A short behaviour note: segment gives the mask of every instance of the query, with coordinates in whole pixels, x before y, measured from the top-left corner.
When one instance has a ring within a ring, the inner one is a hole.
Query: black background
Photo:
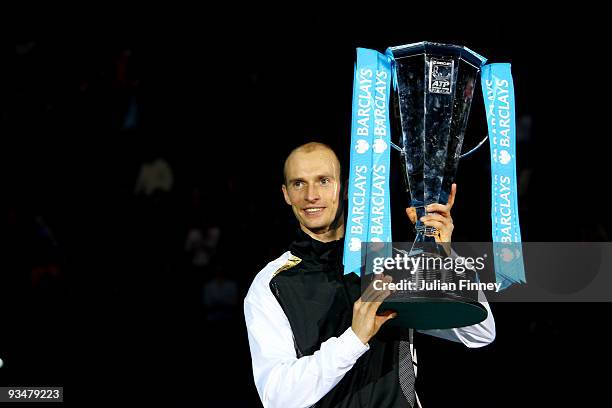
[[[512,62],[518,117],[531,122],[529,131],[521,130],[517,154],[522,190],[520,211],[524,241],[609,241],[610,226],[608,195],[609,64],[601,59],[606,56],[605,27],[593,10],[558,10],[537,15],[530,10],[492,10],[489,24],[471,10],[399,9],[389,5],[330,12],[323,9],[241,8],[234,10],[104,10],[109,14],[75,10],[69,24],[52,17],[20,24],[3,40],[0,89],[3,181],[3,262],[0,285],[3,324],[0,334],[0,385],[64,385],[66,401],[168,400],[172,406],[258,406],[240,303],[257,271],[284,251],[296,225],[280,194],[282,162],[288,151],[306,140],[326,141],[344,154],[348,151],[353,69],[356,46],[383,50],[388,46],[426,40],[468,45],[494,62]],[[594,401],[602,394],[609,354],[605,339],[608,304],[493,304],[498,334],[493,345],[475,350],[425,336],[419,337],[419,394],[425,407],[575,405],[582,399]],[[240,297],[234,318],[224,323],[208,324],[200,298],[201,287],[214,273],[193,276],[183,251],[186,232],[194,218],[221,228],[221,240],[212,264],[238,283]],[[490,234],[489,152],[486,146],[459,167],[454,240],[486,241]],[[141,163],[163,156],[172,167],[175,181],[172,192],[148,200],[133,194]],[[47,261],[48,249],[40,240],[37,216],[44,219],[58,243],[52,256],[60,274],[35,285],[31,270]],[[474,145],[486,132],[481,94],[476,95],[465,143]],[[130,95],[136,97],[142,114],[136,128],[121,130]],[[404,197],[394,198],[395,230],[400,238],[411,228],[401,215]],[[118,79],[116,62],[124,49],[131,49],[125,83]],[[195,187],[201,192],[201,206],[194,210],[191,199]],[[381,23],[377,32],[365,23]]]

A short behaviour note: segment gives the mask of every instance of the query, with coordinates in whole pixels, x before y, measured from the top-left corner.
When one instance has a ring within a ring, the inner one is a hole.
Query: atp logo
[[[363,139],[359,139],[356,144],[355,147],[355,151],[356,149],[357,153],[362,154],[368,151],[370,147],[369,143],[365,140]]]
[[[381,138],[375,140],[373,147],[374,152],[378,154],[383,153],[388,147],[387,143]]]
[[[501,150],[499,153],[498,158],[499,162],[503,165],[504,165],[508,164],[511,160],[511,156],[508,152],[507,150]]]
[[[432,59],[429,62],[429,92],[439,94],[451,94],[454,75],[454,60],[438,59]]]

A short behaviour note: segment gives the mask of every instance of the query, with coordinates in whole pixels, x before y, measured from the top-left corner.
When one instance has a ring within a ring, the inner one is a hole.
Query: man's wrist
[[[352,327],[349,327],[340,337],[342,342],[346,344],[346,345],[350,350],[354,350],[356,354],[362,355],[361,354],[369,349],[369,343],[365,342],[353,331]]]

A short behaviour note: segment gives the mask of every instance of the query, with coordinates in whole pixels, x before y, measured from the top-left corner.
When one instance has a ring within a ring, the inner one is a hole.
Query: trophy
[[[450,243],[439,243],[435,241],[436,229],[426,227],[419,219],[426,214],[427,206],[434,203],[447,204],[460,159],[472,153],[489,138],[491,163],[491,207],[493,255],[497,292],[517,283],[526,283],[520,247],[521,237],[518,210],[518,195],[516,179],[516,136],[514,116],[514,87],[509,63],[485,64],[486,59],[466,47],[428,42],[421,42],[389,48],[385,55],[370,49],[358,48],[354,76],[347,218],[345,232],[343,265],[345,274],[356,273],[362,276],[362,298],[366,301],[379,298],[380,290],[390,289],[392,294],[385,299],[379,310],[395,310],[400,314],[389,323],[419,329],[442,329],[476,324],[486,318],[488,311],[479,301],[480,290],[491,290],[488,283],[480,282],[476,271],[484,268],[461,267],[459,263],[467,260],[451,252]],[[390,207],[390,152],[393,147],[399,152],[403,184],[410,197],[410,206],[417,210],[416,235],[413,244],[392,243]],[[461,154],[471,104],[481,69],[482,89],[486,111],[488,134],[475,148]],[[383,273],[393,276],[393,283],[373,278]],[[397,121],[388,113],[394,109],[397,113]]]
[[[465,47],[426,42],[388,48],[387,55],[393,58],[395,83],[395,109],[399,109],[401,132],[392,135],[392,145],[400,154],[402,176],[406,190],[410,195],[410,206],[415,207],[417,215],[415,242],[406,251],[393,247],[392,252],[399,252],[412,257],[419,256],[432,259],[450,256],[435,240],[435,229],[424,226],[420,218],[426,214],[426,206],[433,203],[447,204],[460,158],[471,104],[479,73],[485,59]],[[399,312],[397,318],[392,320],[392,324],[420,329],[439,329],[465,326],[477,323],[487,318],[487,311],[478,301],[478,290],[460,290],[460,280],[477,281],[476,273],[472,270],[465,270],[461,274],[441,268],[430,268],[420,267],[412,271],[408,278],[415,288],[425,288],[424,290],[396,291],[382,304],[379,310],[394,310]],[[474,152],[484,141],[463,156]]]

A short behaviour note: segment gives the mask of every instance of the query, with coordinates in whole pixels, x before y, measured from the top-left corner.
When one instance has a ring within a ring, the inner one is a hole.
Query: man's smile
[[[304,208],[303,211],[306,215],[308,217],[316,217],[320,215],[323,211],[326,208],[324,207],[307,207],[309,208]]]

